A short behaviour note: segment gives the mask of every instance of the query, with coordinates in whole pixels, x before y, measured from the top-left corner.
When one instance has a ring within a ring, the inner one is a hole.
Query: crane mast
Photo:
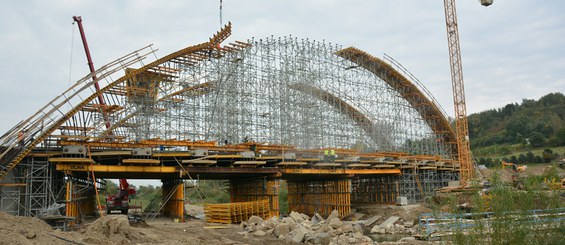
[[[452,85],[454,102],[456,135],[456,140],[458,152],[457,158],[460,164],[460,178],[461,186],[465,186],[473,176],[473,169],[471,153],[468,132],[468,125],[466,107],[463,76],[458,28],[456,12],[455,0],[444,0],[444,4],[448,42],[450,63]]]

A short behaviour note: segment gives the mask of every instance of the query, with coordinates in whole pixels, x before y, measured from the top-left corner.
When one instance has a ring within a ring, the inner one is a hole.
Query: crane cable
[[[74,43],[75,25],[73,24],[75,23],[73,20],[72,26],[72,30],[71,45],[70,54],[69,71],[69,79],[68,84],[69,88],[71,86],[72,74],[73,55]]]
[[[222,6],[223,0],[220,0],[219,13],[220,23],[220,27],[221,29],[223,25],[222,14]]]

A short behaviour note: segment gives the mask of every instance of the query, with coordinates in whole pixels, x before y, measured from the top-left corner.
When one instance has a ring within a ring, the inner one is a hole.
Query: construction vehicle
[[[518,165],[510,162],[502,161],[501,162],[502,168],[505,169],[505,167],[511,167],[514,172],[524,172],[527,168],[527,166],[525,165]]]
[[[130,207],[129,202],[130,204],[130,195],[135,195],[137,191],[133,188],[130,188],[129,184],[126,179],[120,179],[119,188],[119,194],[109,195],[106,199],[106,213],[110,215],[111,211],[117,210],[121,211],[121,214],[127,214]]]
[[[501,161],[501,165],[504,170],[506,167],[510,167],[512,170],[512,184],[514,188],[520,189],[520,190],[524,188],[524,178],[520,173],[524,172],[528,166],[524,165],[518,165],[514,163],[503,161]]]
[[[544,183],[547,187],[548,189],[553,190],[561,190],[565,189],[565,178],[562,178],[559,180],[555,178],[553,178],[550,180],[549,180],[546,178],[544,178]]]

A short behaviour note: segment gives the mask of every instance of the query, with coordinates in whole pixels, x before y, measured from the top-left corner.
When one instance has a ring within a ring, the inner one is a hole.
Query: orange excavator
[[[518,165],[514,163],[509,162],[501,161],[502,168],[505,169],[505,167],[511,167],[514,172],[524,172],[526,170],[527,166],[525,165]]]
[[[106,199],[106,213],[110,215],[111,211],[117,210],[121,211],[121,214],[127,214],[130,207],[129,202],[130,204],[130,195],[135,195],[137,191],[133,188],[130,188],[129,184],[126,179],[120,179],[119,188],[119,194],[109,195]]]

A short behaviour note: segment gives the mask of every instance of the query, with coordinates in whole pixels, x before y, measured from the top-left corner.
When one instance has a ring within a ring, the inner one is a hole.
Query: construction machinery
[[[520,173],[524,172],[528,166],[524,165],[518,165],[514,163],[503,161],[501,161],[501,165],[504,170],[506,167],[510,167],[512,170],[512,185],[517,188],[519,189],[523,189],[524,187],[524,178]]]
[[[455,114],[456,140],[458,159],[460,166],[460,180],[461,186],[465,186],[473,176],[474,172],[470,147],[465,99],[463,75],[460,46],[457,20],[456,11],[455,0],[444,0],[444,5],[449,52],[452,84]],[[492,4],[493,0],[480,0],[481,4],[484,6],[488,6]]]
[[[129,184],[126,179],[120,179],[119,186],[119,194],[109,195],[106,199],[106,213],[110,215],[111,211],[118,210],[123,214],[127,214],[130,207],[129,202],[130,204],[130,195],[135,195],[137,191],[133,188],[130,188]]]
[[[527,166],[525,165],[518,165],[514,163],[503,161],[501,161],[502,168],[505,169],[507,167],[511,167],[514,172],[524,172],[527,168]]]

